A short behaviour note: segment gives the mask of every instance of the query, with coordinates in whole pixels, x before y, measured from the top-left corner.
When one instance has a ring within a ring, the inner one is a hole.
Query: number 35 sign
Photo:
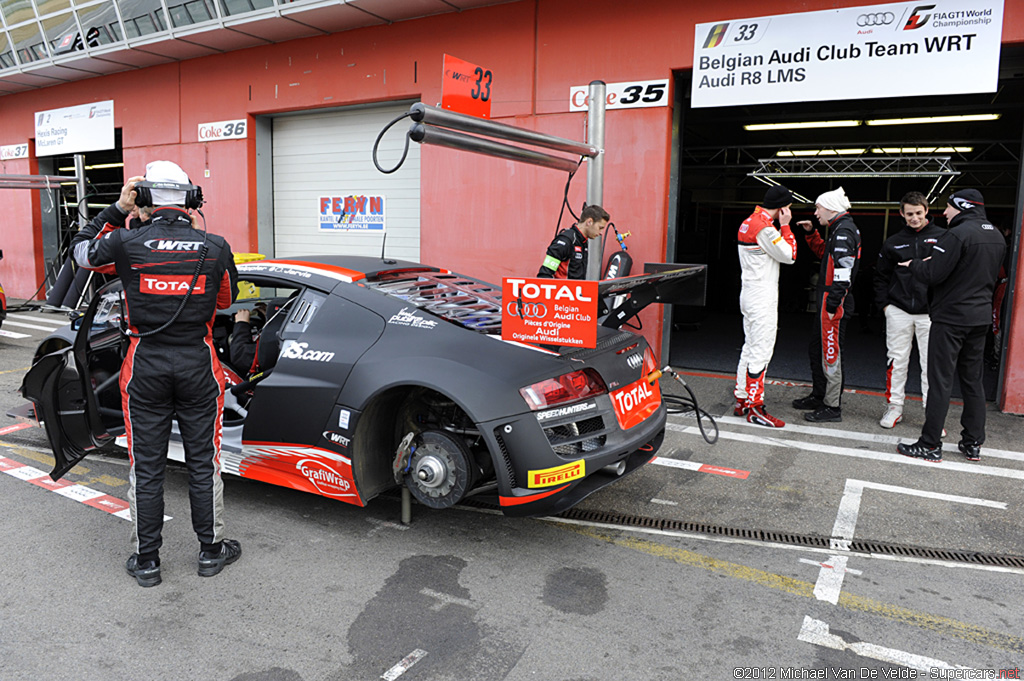
[[[606,86],[606,109],[641,108],[668,106],[668,79],[663,80],[623,82],[624,83],[611,83]],[[570,111],[588,111],[588,86],[577,86],[570,89]]]

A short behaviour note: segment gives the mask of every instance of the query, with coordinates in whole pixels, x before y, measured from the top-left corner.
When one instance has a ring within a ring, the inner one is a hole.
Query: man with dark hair
[[[906,383],[912,346],[916,335],[921,369],[921,382],[924,404],[927,409],[928,378],[928,341],[931,322],[928,312],[927,285],[912,275],[909,269],[897,267],[898,263],[910,259],[923,259],[931,254],[932,248],[945,231],[929,220],[927,199],[921,192],[908,192],[901,200],[900,213],[906,223],[906,227],[887,239],[881,249],[875,270],[874,283],[876,302],[885,314],[888,363],[886,374],[887,408],[880,421],[881,428],[892,428],[902,420]]]
[[[188,472],[192,525],[200,543],[198,575],[212,577],[241,556],[240,542],[225,538],[220,456],[223,397],[223,371],[212,341],[212,325],[216,310],[230,306],[237,294],[237,275],[230,246],[221,236],[197,231],[189,211],[202,203],[201,196],[180,167],[166,160],[148,163],[145,177],[132,177],[124,184],[117,202],[105,209],[71,240],[76,263],[92,270],[112,263],[124,287],[130,344],[119,374],[130,464],[128,497],[133,522],[133,552],[126,562],[126,570],[145,588],[161,583],[159,553],[164,515],[163,484],[173,415],[177,415]],[[129,230],[122,228],[138,201],[140,223]]]
[[[858,271],[861,247],[859,231],[848,211],[852,205],[842,187],[823,193],[816,200],[815,215],[820,225],[828,230],[827,240],[820,236],[809,220],[796,223],[805,230],[805,241],[821,261],[816,293],[816,303],[818,315],[817,333],[808,346],[813,390],[810,395],[793,401],[793,408],[810,411],[804,415],[805,420],[813,422],[842,422],[841,399],[844,385],[843,354],[842,350],[847,323],[854,310],[852,288]]]
[[[929,389],[925,423],[918,440],[911,444],[900,443],[897,448],[898,453],[932,462],[942,462],[941,435],[948,409],[954,372],[958,372],[963,404],[959,449],[969,461],[978,461],[985,436],[986,411],[982,369],[985,339],[991,324],[991,308],[994,288],[1006,247],[1005,239],[988,220],[981,193],[973,189],[962,189],[951,194],[944,213],[950,227],[934,246],[930,257],[922,260],[908,260],[898,263],[929,286],[929,307],[932,323],[929,341],[928,358]]]
[[[537,276],[541,278],[586,279],[588,256],[588,240],[599,236],[610,220],[610,214],[598,205],[590,205],[583,208],[577,224],[560,232],[547,248],[546,255]]]
[[[740,356],[734,393],[736,400],[734,415],[745,416],[748,422],[779,429],[785,425],[784,421],[768,414],[764,406],[764,384],[766,369],[773,355],[778,323],[778,285],[780,264],[791,264],[795,262],[797,250],[795,239],[790,229],[792,193],[779,184],[768,189],[763,202],[741,225],[738,232],[738,251],[741,273],[740,309],[743,315],[744,341]],[[780,224],[780,229],[775,228],[776,219]]]

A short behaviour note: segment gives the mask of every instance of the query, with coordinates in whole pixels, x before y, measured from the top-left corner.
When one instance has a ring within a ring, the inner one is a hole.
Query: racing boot
[[[138,553],[133,553],[127,560],[125,566],[128,573],[136,578],[138,584],[142,587],[151,587],[161,584],[161,580],[159,560],[148,560],[140,561]]]
[[[746,420],[750,423],[771,428],[783,428],[786,424],[782,420],[772,416],[766,412],[763,404],[755,406],[751,406],[747,412]]]
[[[210,577],[218,574],[228,565],[238,560],[242,552],[239,541],[230,539],[224,539],[219,551],[200,551],[198,561],[198,575],[204,577]]]
[[[746,416],[748,411],[747,403],[745,398],[736,397],[736,403],[734,409],[734,416],[740,417],[741,416]]]

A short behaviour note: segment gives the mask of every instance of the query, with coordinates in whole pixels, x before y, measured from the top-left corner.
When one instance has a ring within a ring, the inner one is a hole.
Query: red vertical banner
[[[560,280],[547,278],[504,278],[502,290],[502,339],[524,342],[588,348],[596,347],[598,295],[598,282],[582,280]]]
[[[455,57],[445,54],[443,61],[443,74],[441,108],[486,119],[490,119],[493,75],[491,70]]]

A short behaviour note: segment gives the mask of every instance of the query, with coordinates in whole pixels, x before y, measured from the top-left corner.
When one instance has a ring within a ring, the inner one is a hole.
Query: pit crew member
[[[744,342],[739,359],[734,395],[736,399],[735,416],[745,416],[748,422],[774,428],[782,428],[786,423],[766,412],[764,405],[764,384],[766,369],[773,355],[778,323],[778,287],[780,264],[791,264],[795,262],[797,250],[796,242],[790,228],[792,193],[779,184],[768,189],[763,202],[741,225],[738,232],[738,253],[741,271],[740,309],[743,315]],[[780,224],[779,230],[774,226],[777,219]]]
[[[560,232],[547,248],[546,255],[537,275],[539,278],[586,279],[588,257],[588,240],[598,237],[607,225],[610,218],[610,214],[598,205],[584,206],[577,224]]]
[[[133,551],[125,566],[141,587],[155,586],[161,582],[159,553],[164,513],[163,486],[172,414],[177,414],[188,470],[192,524],[200,543],[198,575],[213,576],[240,557],[240,543],[225,538],[220,456],[223,374],[212,340],[212,324],[216,309],[229,307],[237,294],[237,276],[230,247],[221,236],[198,231],[184,206],[199,208],[202,191],[135,186],[141,181],[192,187],[183,169],[168,160],[148,163],[145,177],[131,177],[122,188],[118,201],[105,209],[71,240],[76,263],[92,270],[112,263],[124,286],[130,345],[119,376],[131,468],[129,498],[133,528]],[[139,198],[140,223],[130,230],[121,229]]]
[[[822,238],[809,220],[796,223],[804,230],[807,244],[821,261],[816,293],[816,305],[818,314],[817,333],[808,346],[812,380],[812,391],[810,395],[793,401],[793,408],[809,411],[804,416],[805,420],[816,422],[841,422],[841,399],[844,385],[843,356],[842,350],[847,322],[854,310],[852,287],[858,271],[861,248],[860,233],[848,211],[851,205],[842,187],[823,193],[816,200],[815,217],[828,231],[828,240]]]

